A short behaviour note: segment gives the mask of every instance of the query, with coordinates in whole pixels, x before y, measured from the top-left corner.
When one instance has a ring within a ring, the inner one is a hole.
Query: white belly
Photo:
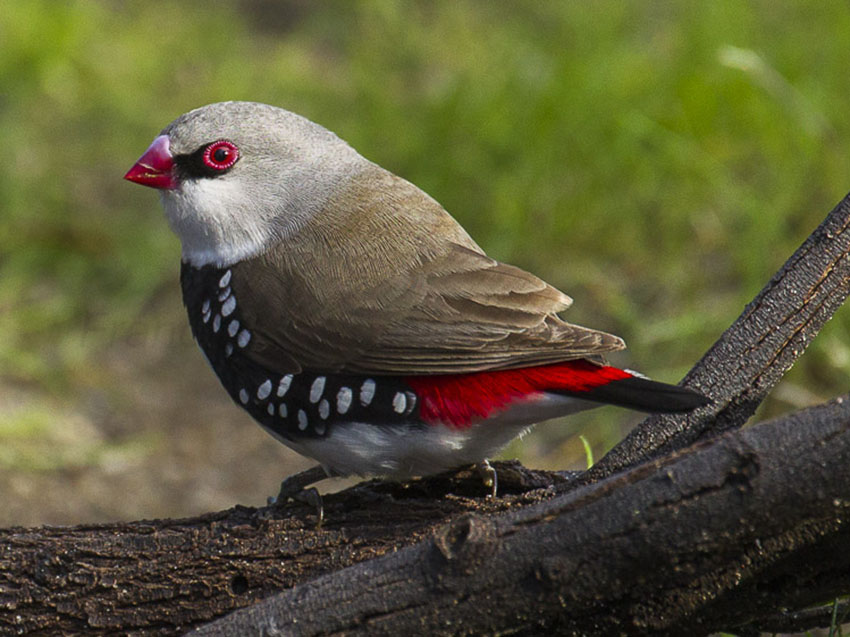
[[[441,424],[417,426],[385,426],[356,422],[335,426],[324,438],[306,439],[295,442],[274,436],[297,452],[318,461],[330,475],[389,476],[398,478],[428,475],[479,462],[491,457],[511,441],[528,430],[536,423],[595,407],[600,404],[568,397],[547,394],[536,399],[519,404],[488,420],[463,428],[449,427]]]

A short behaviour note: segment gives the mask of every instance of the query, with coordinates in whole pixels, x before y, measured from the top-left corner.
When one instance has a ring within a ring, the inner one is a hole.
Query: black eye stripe
[[[210,142],[202,145],[193,152],[175,155],[173,159],[175,165],[181,177],[189,179],[212,178],[221,176],[229,172],[232,166],[223,170],[211,168],[204,162],[204,155],[208,147],[215,142]]]

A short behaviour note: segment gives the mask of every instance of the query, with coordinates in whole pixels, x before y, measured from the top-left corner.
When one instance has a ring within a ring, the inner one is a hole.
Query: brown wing
[[[253,330],[254,342],[250,354],[268,367],[282,373],[307,369],[380,375],[454,373],[508,368],[595,356],[625,347],[621,338],[566,323],[555,315],[570,305],[570,298],[533,275],[487,257],[465,232],[436,202],[407,182],[376,167],[323,207],[320,223],[315,223],[284,239],[266,254],[233,267],[233,289],[238,298],[246,294],[265,303],[239,306]]]

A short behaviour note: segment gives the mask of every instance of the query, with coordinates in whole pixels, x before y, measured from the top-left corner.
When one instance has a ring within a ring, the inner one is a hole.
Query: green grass
[[[632,348],[617,361],[674,382],[714,340],[850,186],[850,132],[847,113],[850,12],[845,2],[592,2],[284,2],[281,14],[265,15],[272,3],[41,1],[0,4],[0,158],[0,380],[27,386],[53,400],[72,400],[79,385],[102,382],[92,361],[101,349],[141,329],[156,332],[145,313],[174,278],[179,247],[164,223],[152,192],[122,182],[121,176],[163,125],[187,109],[223,99],[252,99],[292,109],[334,130],[369,158],[416,183],[444,204],[493,256],[533,270],[577,299],[569,319],[622,334]],[[846,312],[829,325],[788,381],[824,399],[850,385],[850,322]],[[605,429],[593,434],[609,444],[619,433]],[[585,422],[609,422],[610,411]]]

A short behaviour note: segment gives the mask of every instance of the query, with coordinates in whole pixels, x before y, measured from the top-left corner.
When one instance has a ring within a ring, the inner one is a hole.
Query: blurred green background
[[[235,504],[261,504],[286,474],[309,465],[274,441],[228,400],[191,341],[178,290],[179,244],[166,227],[154,192],[120,179],[161,128],[182,112],[212,101],[243,99],[272,103],[300,113],[335,131],[367,157],[417,184],[442,203],[492,256],[532,270],[576,298],[568,319],[623,335],[631,348],[614,360],[673,383],[681,377],[850,187],[850,10],[846,2],[561,2],[462,0],[441,2],[55,1],[0,2],[0,503],[0,524],[58,523],[191,514]],[[850,315],[844,310],[832,321],[762,410],[772,415],[829,398],[850,385]],[[536,432],[506,451],[539,468],[581,466],[585,461],[579,430],[600,456],[640,417],[608,407]]]

